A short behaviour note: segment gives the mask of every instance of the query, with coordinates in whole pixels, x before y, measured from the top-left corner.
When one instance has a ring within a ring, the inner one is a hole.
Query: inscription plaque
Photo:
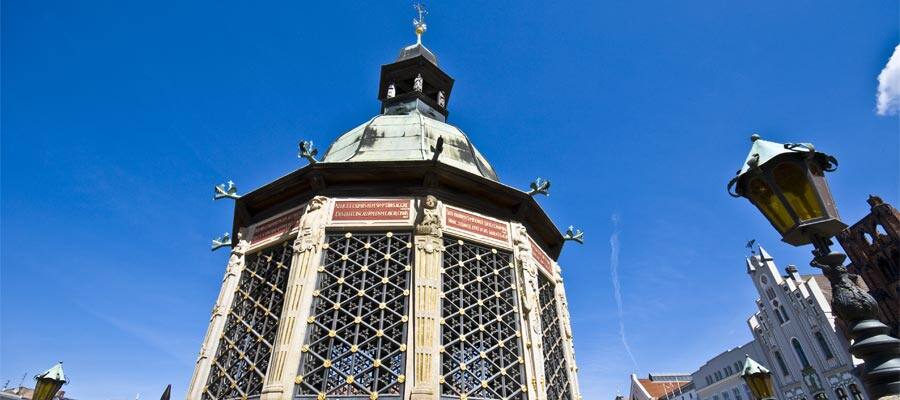
[[[450,207],[446,207],[446,222],[447,226],[478,235],[505,242],[508,242],[509,238],[508,228],[506,224],[461,210]]]
[[[339,200],[335,202],[332,214],[332,221],[405,221],[409,219],[410,215],[410,200],[406,199],[399,199],[395,200]]]

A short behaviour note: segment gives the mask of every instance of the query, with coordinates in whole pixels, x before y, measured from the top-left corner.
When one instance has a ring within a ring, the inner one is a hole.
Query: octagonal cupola
[[[438,67],[436,56],[422,44],[422,34],[426,31],[427,27],[424,22],[424,14],[420,14],[420,18],[414,21],[417,37],[416,43],[401,49],[400,54],[396,61],[382,66],[379,88],[378,97],[382,104],[381,113],[390,115],[407,114],[416,109],[425,116],[444,122],[448,114],[447,106],[454,81],[451,77]]]

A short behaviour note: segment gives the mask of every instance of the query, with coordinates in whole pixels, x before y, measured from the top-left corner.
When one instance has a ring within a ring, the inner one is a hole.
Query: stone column
[[[578,369],[575,358],[574,341],[571,326],[567,300],[561,274],[561,268],[554,263],[555,279],[556,283],[555,288],[555,294],[557,298],[557,304],[563,336],[564,345],[563,347],[565,360],[568,367],[567,371],[572,392],[573,399],[582,399],[579,388],[577,375]]]
[[[300,229],[293,245],[293,256],[280,323],[273,350],[273,355],[267,372],[266,383],[262,391],[261,400],[293,399],[294,386],[301,357],[301,350],[306,328],[305,320],[310,310],[310,303],[304,300],[306,292],[310,291],[314,285],[318,267],[321,263],[322,256],[321,252],[324,236],[325,212],[324,208],[327,198],[317,195],[308,204],[300,223]]]
[[[531,253],[531,245],[524,226],[517,223],[512,223],[514,250],[517,268],[517,275],[520,282],[518,289],[522,309],[524,349],[526,362],[526,376],[528,388],[528,399],[533,400],[546,400],[546,382],[544,368],[544,363],[540,309],[538,272],[537,267]]]
[[[232,250],[217,300],[212,310],[207,332],[200,351],[187,396],[187,400],[200,400],[205,387],[208,377],[226,321],[229,312],[231,308],[236,288],[245,266],[245,254],[250,245],[248,241],[242,239],[243,233],[239,232],[237,238],[237,244]]]
[[[411,395],[411,400],[438,400],[440,396],[439,376],[441,369],[439,348],[440,350],[441,286],[441,274],[443,246],[441,220],[437,209],[438,203],[436,198],[430,195],[421,201],[420,221],[415,228],[415,253],[414,280],[415,289],[413,301],[414,331],[413,352],[413,377]]]

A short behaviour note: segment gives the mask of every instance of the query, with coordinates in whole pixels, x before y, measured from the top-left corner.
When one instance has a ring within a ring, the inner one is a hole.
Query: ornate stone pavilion
[[[337,138],[319,162],[308,153],[310,164],[236,199],[231,255],[191,383],[187,399],[550,399],[580,399],[573,346],[561,270],[556,261],[565,239],[530,194],[502,184],[489,163],[460,129],[446,122],[453,79],[438,67],[437,58],[421,44],[424,22],[417,23],[418,43],[403,49],[395,62],[382,66],[379,95],[382,113]]]

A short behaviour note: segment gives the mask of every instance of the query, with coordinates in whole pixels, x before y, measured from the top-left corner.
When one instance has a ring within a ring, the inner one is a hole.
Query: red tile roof
[[[682,389],[691,383],[690,381],[653,381],[649,379],[636,379],[639,383],[655,400],[669,395]]]

